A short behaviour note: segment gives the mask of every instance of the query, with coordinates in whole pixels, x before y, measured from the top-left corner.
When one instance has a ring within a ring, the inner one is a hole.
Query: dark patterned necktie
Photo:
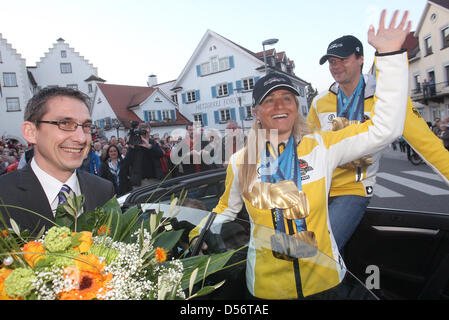
[[[58,194],[58,205],[59,205],[67,201],[67,198],[65,194],[63,193],[66,192],[68,194],[70,194],[71,189],[68,185],[64,184],[61,188],[60,192]]]

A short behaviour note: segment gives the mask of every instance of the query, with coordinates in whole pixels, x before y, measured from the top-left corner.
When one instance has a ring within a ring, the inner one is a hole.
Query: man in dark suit
[[[44,226],[48,228],[53,226],[54,214],[60,200],[60,191],[63,186],[68,187],[69,191],[77,195],[83,194],[85,198],[83,210],[88,211],[102,205],[114,196],[114,189],[111,182],[86,172],[78,170],[89,151],[91,143],[91,131],[92,121],[90,117],[88,106],[88,97],[79,91],[67,88],[58,87],[43,89],[28,102],[25,112],[22,127],[22,135],[27,142],[33,145],[34,156],[30,163],[23,168],[0,177],[0,204],[16,206],[37,212],[40,216],[21,209],[0,206],[0,211],[8,224],[10,215],[23,230],[39,231]]]

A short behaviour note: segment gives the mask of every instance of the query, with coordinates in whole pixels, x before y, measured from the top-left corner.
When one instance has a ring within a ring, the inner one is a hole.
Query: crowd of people
[[[25,152],[28,147],[18,143],[14,143],[13,140],[7,139],[3,136],[0,140],[0,175],[9,172],[16,170],[18,168],[20,159]]]
[[[217,130],[205,131],[201,128],[189,123],[186,127],[186,137],[173,137],[166,133],[161,137],[158,133],[151,134],[151,127],[145,123],[139,124],[139,130],[144,130],[148,133],[142,137],[142,144],[135,146],[129,145],[129,136],[118,138],[114,135],[107,137],[102,129],[96,130],[92,133],[92,140],[91,147],[87,156],[80,167],[80,169],[104,178],[113,182],[116,195],[123,195],[136,187],[160,181],[166,178],[222,167],[231,154],[237,150],[235,138],[231,145],[232,149],[227,153],[222,136]],[[24,145],[2,137],[0,141],[0,174],[23,168],[31,160],[33,150],[31,145]],[[226,131],[233,132],[233,136],[241,138],[241,127],[234,121],[230,121],[226,127]],[[183,157],[177,161],[172,161],[171,156],[172,150],[181,151],[183,146],[189,148],[189,152],[184,152]],[[199,142],[199,146],[192,145],[195,138]],[[141,170],[136,170],[138,161],[141,165]],[[220,162],[214,155],[220,155]],[[199,136],[194,137],[195,129]],[[208,161],[204,161],[206,152]]]
[[[445,148],[449,150],[449,117],[446,118],[442,120],[440,118],[436,118],[433,125],[432,124],[431,128],[435,135],[441,139],[443,143]]]

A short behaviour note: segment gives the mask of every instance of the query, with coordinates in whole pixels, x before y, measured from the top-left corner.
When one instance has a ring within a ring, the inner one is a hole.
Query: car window
[[[308,290],[309,299],[376,299],[375,295],[365,287],[364,283],[349,272],[342,261],[336,261],[309,244],[295,237],[282,233],[276,233],[273,229],[260,225],[254,224],[250,227],[249,221],[224,214],[216,215],[196,207],[176,206],[163,202],[140,204],[145,216],[162,212],[164,217],[170,217],[175,221],[171,224],[175,230],[183,229],[183,237],[175,249],[179,255],[188,255],[189,247],[189,235],[195,228],[198,234],[202,233],[207,247],[201,254],[212,254],[235,250],[232,266],[227,272],[221,274],[223,279],[214,278],[214,281],[225,280],[232,282],[238,272],[242,274],[237,285],[241,285],[246,273],[247,263],[251,264],[265,262],[273,265],[274,273],[268,273],[266,280],[270,282],[272,294],[281,296],[285,289],[285,282],[276,279],[291,278],[292,266],[298,260],[303,269],[310,271],[303,274],[302,285],[303,290]],[[342,284],[336,289],[327,290],[335,286],[335,277],[327,277],[323,274],[331,274],[338,275],[343,280]],[[236,298],[237,291],[227,298]],[[208,221],[212,221],[209,227],[205,230]]]

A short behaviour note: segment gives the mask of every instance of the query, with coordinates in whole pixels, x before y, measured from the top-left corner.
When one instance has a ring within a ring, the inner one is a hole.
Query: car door
[[[374,293],[383,299],[449,299],[449,214],[375,208],[368,208],[364,217],[353,236],[346,246],[343,255],[348,268],[360,279],[365,279],[372,274],[369,270],[379,270],[378,288],[374,288]]]

